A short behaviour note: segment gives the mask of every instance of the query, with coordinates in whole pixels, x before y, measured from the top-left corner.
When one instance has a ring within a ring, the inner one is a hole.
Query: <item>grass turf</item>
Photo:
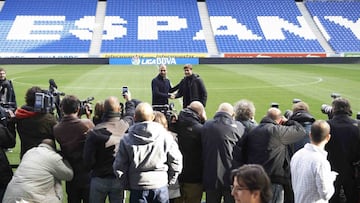
[[[298,98],[308,103],[312,114],[318,119],[327,119],[327,115],[321,114],[320,107],[322,103],[331,104],[330,94],[334,92],[340,93],[344,97],[350,100],[354,114],[360,111],[360,68],[358,64],[275,64],[271,65],[257,64],[244,64],[224,65],[193,65],[193,72],[200,75],[203,79],[208,92],[208,100],[206,108],[208,118],[212,118],[220,103],[227,102],[233,104],[237,101],[245,98],[253,101],[256,107],[256,120],[260,121],[273,101],[280,104],[280,110],[284,111],[291,108],[293,99]],[[55,80],[59,91],[78,96],[81,100],[91,96],[95,97],[94,103],[112,95],[121,98],[121,86],[128,86],[133,98],[139,99],[143,101],[151,102],[151,79],[157,75],[157,67],[153,65],[143,66],[84,65],[2,65],[7,71],[7,78],[13,80],[19,107],[24,104],[24,96],[27,89],[35,85],[45,89],[49,87],[48,80],[51,78]],[[174,86],[184,77],[182,66],[176,65],[168,65],[168,76]],[[17,135],[17,144],[12,153],[7,153],[9,159],[12,164],[17,164],[19,161],[18,157],[20,142]],[[178,111],[181,109],[181,99],[173,100]]]
[[[318,119],[326,119],[326,115],[321,113],[320,106],[324,103],[330,104],[332,99],[329,95],[333,92],[339,93],[350,100],[354,113],[360,111],[360,90],[360,69],[358,64],[318,64],[314,65],[292,64],[281,64],[267,65],[259,64],[253,65],[243,64],[235,65],[194,65],[193,71],[202,77],[208,91],[208,100],[206,108],[208,119],[213,116],[219,104],[223,102],[228,102],[232,104],[241,99],[245,98],[254,101],[256,108],[256,121],[261,119],[272,102],[280,103],[280,109],[284,111],[291,108],[293,98],[298,98],[308,103],[312,114]],[[55,80],[58,86],[58,90],[69,94],[73,94],[82,99],[92,96],[96,97],[93,103],[113,95],[121,98],[121,86],[128,86],[133,98],[139,99],[143,101],[151,102],[151,80],[158,72],[156,66],[122,66],[100,65],[2,65],[7,71],[7,78],[13,80],[19,107],[24,104],[24,96],[27,89],[35,85],[45,89],[49,87],[48,80],[51,78]],[[182,66],[168,65],[168,76],[174,86],[184,76]],[[8,154],[12,163],[16,163],[16,158],[12,155],[17,153],[18,143],[14,153]],[[173,100],[178,111],[181,109],[181,99]]]

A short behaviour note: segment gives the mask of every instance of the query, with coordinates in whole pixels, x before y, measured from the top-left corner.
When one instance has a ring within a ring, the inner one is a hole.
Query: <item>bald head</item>
[[[272,120],[277,121],[281,120],[281,116],[282,117],[280,109],[272,107],[272,108],[269,109],[267,113],[267,116],[272,119]]]
[[[228,103],[221,103],[218,108],[217,112],[224,112],[232,116],[234,115],[234,109],[232,105]]]
[[[149,121],[153,121],[154,119],[154,114],[152,106],[149,103],[143,102],[139,104],[138,104],[135,110],[135,121],[138,122]]]
[[[159,64],[159,72],[160,76],[164,77],[165,79],[167,72],[167,68],[165,64],[161,64],[160,66]]]
[[[193,101],[193,103],[192,101],[188,107],[189,108],[193,110],[199,114],[200,115],[203,113],[204,109],[204,107],[202,103],[198,101]]]
[[[207,118],[205,109],[202,103],[198,101],[195,101],[191,102],[189,106],[187,108],[191,109],[197,113],[202,121],[205,121]]]
[[[330,132],[330,127],[328,123],[326,121],[322,120],[318,120],[314,122],[311,127],[311,136],[310,136],[312,143],[317,144],[322,142],[327,139],[328,139]]]
[[[114,96],[111,96],[105,100],[104,103],[104,111],[105,113],[116,112],[120,112],[120,104],[118,98]]]

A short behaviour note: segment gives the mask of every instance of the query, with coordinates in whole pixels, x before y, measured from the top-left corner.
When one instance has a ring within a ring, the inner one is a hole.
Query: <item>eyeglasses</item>
[[[236,191],[249,190],[251,190],[247,187],[244,187],[236,186],[231,185],[230,188],[231,186],[231,191],[235,191],[234,190]]]

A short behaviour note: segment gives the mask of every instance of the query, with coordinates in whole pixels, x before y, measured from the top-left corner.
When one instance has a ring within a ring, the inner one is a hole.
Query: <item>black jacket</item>
[[[39,145],[43,139],[51,139],[55,141],[53,132],[53,128],[57,122],[57,121],[53,114],[49,113],[44,113],[34,112],[33,107],[27,106],[22,106],[21,108],[17,109],[15,113],[16,119],[16,126],[21,142],[21,146],[20,159],[24,155],[26,151],[30,149]]]
[[[2,107],[12,110],[14,113],[17,107],[15,92],[13,86],[12,81],[10,80],[5,79],[5,80],[0,81],[0,103]]]
[[[125,118],[120,120],[120,113],[108,113],[105,117],[104,121],[95,126],[92,130],[89,131],[86,140],[84,147],[84,151],[83,156],[84,162],[87,168],[92,169],[92,177],[109,178],[117,178],[113,172],[113,164],[119,143],[125,133],[129,129],[130,123]]]
[[[259,125],[243,137],[241,146],[242,150],[243,163],[254,164],[258,164],[262,165],[269,176],[272,183],[281,184],[290,184],[290,159],[287,145],[297,142],[307,136],[305,130],[301,125],[301,124],[295,121],[289,121],[284,125],[280,125],[268,117],[264,117],[261,121]]]
[[[335,182],[335,186],[336,192],[333,197],[337,195],[337,191],[340,187],[340,185],[344,185],[345,195],[347,196],[348,202],[357,202],[357,193],[355,184],[354,173],[354,168],[352,164],[360,160],[360,142],[359,121],[355,120],[351,118],[346,114],[341,114],[339,115],[334,115],[332,119],[328,121],[330,127],[330,131],[331,137],[328,143],[326,144],[325,149],[328,153],[328,159],[330,163],[332,170],[339,173]]]
[[[172,88],[170,91],[171,92],[178,90],[177,94],[176,94],[175,98],[183,97],[183,108],[185,108],[193,101],[199,101],[203,104],[204,108],[206,106],[207,96],[207,91],[203,82],[199,75],[195,74],[190,75],[192,76],[185,77],[181,80],[179,84]]]
[[[9,132],[9,130],[1,124],[0,125],[0,175],[0,188],[5,189],[8,183],[11,179],[13,174],[12,169],[10,165],[5,152],[4,149],[11,148],[15,147],[15,136]]]
[[[178,119],[176,123],[176,130],[178,137],[178,142],[179,148],[183,156],[183,168],[182,172],[179,177],[179,183],[202,183],[202,173],[203,167],[202,154],[201,133],[202,125],[199,117],[196,112],[188,108],[184,108],[179,114]]]
[[[163,105],[168,104],[168,98],[171,96],[168,94],[171,87],[170,82],[167,78],[163,78],[160,74],[158,76],[153,79],[151,83],[152,91],[152,105]]]
[[[238,121],[236,121],[227,113],[223,112],[219,112],[215,114],[214,119],[206,121],[203,127],[201,136],[203,151],[203,160],[204,164],[203,173],[203,186],[205,190],[226,189],[230,191],[230,186],[233,182],[230,182],[230,176],[232,168],[233,154],[233,150],[237,143],[243,135],[245,127]]]
[[[310,143],[310,139],[309,135],[311,130],[311,126],[315,121],[316,120],[310,113],[303,110],[300,110],[295,112],[290,116],[289,120],[293,120],[298,122],[305,128],[307,135],[306,137],[293,144],[290,145],[290,156],[291,156],[297,151],[302,148],[303,148],[306,143]]]

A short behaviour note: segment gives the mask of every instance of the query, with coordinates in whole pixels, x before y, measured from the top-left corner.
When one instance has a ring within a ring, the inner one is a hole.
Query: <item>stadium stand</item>
[[[0,52],[13,53],[19,52],[24,53],[88,53],[90,42],[92,38],[92,28],[97,4],[97,0],[63,0],[59,1],[37,0],[6,0],[4,5],[0,13]]]
[[[359,20],[360,0],[310,0],[297,3],[293,0],[208,0],[200,2],[193,0],[170,1],[166,0],[110,0],[99,2],[99,0],[63,0],[59,1],[39,0],[0,0],[0,49],[1,57],[26,56],[43,57],[61,54],[65,57],[71,56],[78,57],[115,57],[119,55],[133,56],[137,54],[175,55],[188,56],[235,56],[238,52],[261,57],[261,53],[291,53],[299,53],[319,55],[340,55],[344,53],[360,53],[360,39]]]
[[[360,17],[359,13],[360,9],[360,1],[306,1],[305,4],[318,26],[330,45],[335,51],[339,53],[344,52],[360,52]]]
[[[106,30],[104,32],[101,52],[105,53],[119,52],[126,53],[207,53],[206,45],[201,30],[202,29],[196,0],[183,0],[179,1],[159,0],[154,1],[132,0],[107,0],[107,4],[106,17],[109,22],[105,22],[104,29],[108,26],[113,26],[112,31]]]
[[[269,0],[244,0],[240,1],[236,0],[206,0],[215,38],[219,52],[283,52],[287,53],[292,52],[325,52],[319,43],[309,27],[304,21],[300,12],[293,0],[279,0],[275,1]]]

